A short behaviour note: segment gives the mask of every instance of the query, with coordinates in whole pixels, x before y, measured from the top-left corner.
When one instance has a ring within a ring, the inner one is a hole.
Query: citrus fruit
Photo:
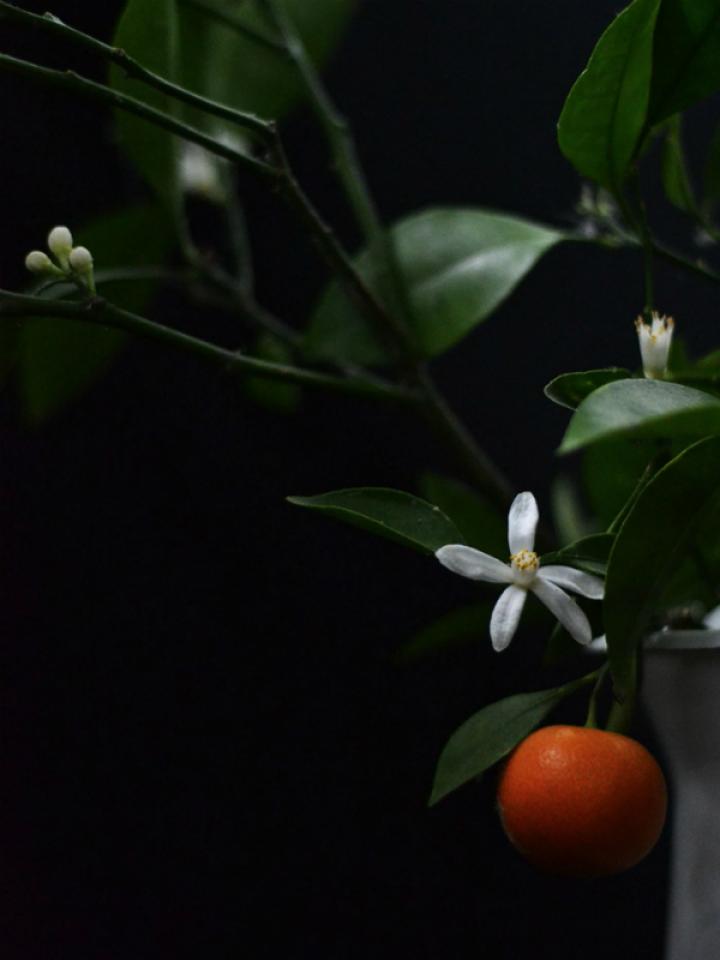
[[[655,759],[640,743],[624,735],[583,727],[556,725],[538,729],[516,747],[501,770],[498,789],[498,805],[503,827],[512,844],[530,863],[544,872],[573,877],[600,877],[620,872],[637,864],[654,846],[660,835],[666,815],[667,793],[664,776]]]

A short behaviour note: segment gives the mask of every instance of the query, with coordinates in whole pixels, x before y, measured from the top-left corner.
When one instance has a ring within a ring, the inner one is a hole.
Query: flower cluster
[[[603,599],[604,585],[601,579],[568,566],[552,565],[541,567],[540,560],[534,550],[535,533],[539,517],[537,503],[532,493],[524,492],[515,497],[510,509],[508,520],[509,563],[505,563],[477,549],[457,544],[445,545],[436,551],[436,558],[451,571],[474,580],[508,584],[495,605],[490,619],[490,634],[493,647],[498,652],[506,648],[515,634],[528,592],[532,592],[553,614],[577,642],[586,645],[592,640],[592,631],[586,614],[562,587],[592,599]]]
[[[81,284],[93,293],[95,289],[92,254],[85,246],[73,246],[73,237],[67,226],[55,226],[48,235],[47,245],[54,258],[54,262],[44,251],[34,250],[27,254],[25,261],[26,269],[35,274],[70,279]]]

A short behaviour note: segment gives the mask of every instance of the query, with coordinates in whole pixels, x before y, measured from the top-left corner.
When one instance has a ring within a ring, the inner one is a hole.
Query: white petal
[[[548,565],[540,568],[537,575],[569,590],[591,599],[604,599],[604,582],[600,578],[580,571],[571,567],[559,565]]]
[[[474,580],[492,582],[509,583],[513,579],[510,566],[483,552],[467,546],[454,544],[444,546],[437,550],[435,555],[440,562],[451,571]]]
[[[515,634],[527,595],[527,591],[512,584],[505,589],[494,606],[490,623],[490,632],[493,648],[499,653],[507,647]]]
[[[529,587],[541,601],[553,614],[578,643],[586,645],[592,640],[592,631],[586,615],[573,599],[551,581],[537,577]]]
[[[537,504],[532,492],[523,492],[516,496],[510,508],[508,519],[508,539],[511,555],[516,553],[523,549],[532,551],[534,546],[535,532],[539,517]]]
[[[717,606],[707,613],[703,620],[703,625],[709,629],[717,630],[720,629],[720,606]]]

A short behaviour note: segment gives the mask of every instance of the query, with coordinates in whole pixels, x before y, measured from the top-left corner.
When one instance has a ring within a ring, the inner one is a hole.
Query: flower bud
[[[50,273],[56,270],[48,256],[43,251],[33,250],[26,255],[25,262],[26,268],[31,272],[37,274],[43,274]]]
[[[50,232],[47,239],[48,247],[55,257],[62,268],[68,270],[68,258],[73,246],[73,239],[70,230],[64,226],[56,226]]]
[[[93,265],[93,259],[89,250],[81,245],[72,249],[69,255],[69,264],[75,272],[82,274],[92,271]]]

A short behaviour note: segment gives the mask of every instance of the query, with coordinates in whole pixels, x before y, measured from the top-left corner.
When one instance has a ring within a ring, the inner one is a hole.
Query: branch
[[[67,318],[119,329],[128,333],[167,344],[220,364],[229,372],[238,372],[262,377],[273,380],[313,387],[349,394],[410,404],[416,402],[412,391],[378,380],[368,380],[358,377],[339,377],[308,369],[263,360],[221,347],[125,310],[97,297],[81,301],[52,300],[0,290],[0,318],[19,318],[50,317]]]
[[[61,37],[92,51],[121,68],[128,76],[177,100],[254,132],[266,140],[272,137],[272,124],[252,114],[240,111],[202,96],[176,84],[145,67],[120,48],[109,45],[98,39],[65,24],[51,14],[39,15],[18,8],[4,0],[0,0],[0,18],[21,22]],[[89,85],[94,82],[78,77]]]

